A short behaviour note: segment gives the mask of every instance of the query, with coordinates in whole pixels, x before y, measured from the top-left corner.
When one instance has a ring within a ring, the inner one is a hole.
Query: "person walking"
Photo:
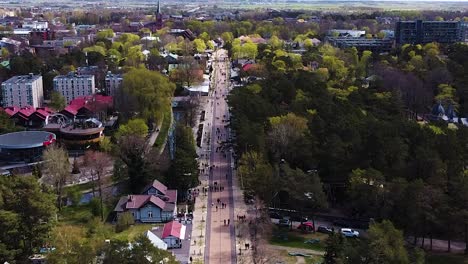
[[[226,220],[224,218],[224,226],[226,226]]]

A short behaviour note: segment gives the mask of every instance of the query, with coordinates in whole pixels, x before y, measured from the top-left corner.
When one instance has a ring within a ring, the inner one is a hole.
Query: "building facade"
[[[105,78],[105,91],[107,95],[111,96],[115,96],[117,90],[118,91],[119,90],[122,84],[123,79],[123,75],[121,74],[113,74],[110,72],[108,72]]]
[[[395,34],[396,45],[413,44],[424,44],[433,42],[442,43],[446,43],[448,44],[463,41],[463,22],[459,21],[427,21],[418,20],[414,21],[400,21],[396,23]]]
[[[78,97],[87,96],[94,94],[96,90],[95,83],[95,79],[94,75],[78,75],[73,72],[69,73],[70,74],[56,76],[53,81],[54,90],[58,92],[64,96],[68,104],[74,99]]]
[[[391,52],[393,45],[393,39],[387,38],[389,39],[369,38],[371,39],[366,38],[342,37],[327,37],[325,40],[333,46],[344,49],[347,48],[355,47],[358,51],[363,52],[361,51],[368,50],[374,53],[378,53]]]
[[[35,107],[33,108],[41,107],[43,103],[43,83],[41,75],[36,75],[31,74],[27,75],[15,76],[2,83],[1,87],[2,99],[2,104],[4,107],[13,106],[17,106],[21,107],[30,106]]]

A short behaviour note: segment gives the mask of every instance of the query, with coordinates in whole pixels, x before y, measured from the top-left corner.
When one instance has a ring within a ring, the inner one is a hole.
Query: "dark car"
[[[329,234],[334,232],[332,227],[324,226],[318,226],[317,231],[318,232],[322,233]]]
[[[279,213],[275,212],[270,212],[269,214],[270,218],[275,219],[283,219],[283,218]]]

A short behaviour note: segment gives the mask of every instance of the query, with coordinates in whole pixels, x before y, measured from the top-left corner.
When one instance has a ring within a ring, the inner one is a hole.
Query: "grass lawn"
[[[328,236],[328,235],[320,233],[304,233],[293,231],[288,232],[288,231],[284,229],[282,230],[278,230],[275,232],[270,240],[270,244],[275,245],[290,247],[306,249],[310,249],[320,251],[324,251],[325,247],[324,243]],[[304,243],[306,241],[310,239],[320,239],[319,243],[312,244]]]
[[[286,250],[281,250],[276,252],[279,258],[278,260],[282,261],[285,263],[289,264],[293,264],[297,263],[297,258],[294,256],[290,256]],[[313,256],[311,257],[304,257],[306,264],[317,264],[322,263],[323,259],[321,256]]]
[[[468,264],[468,259],[467,257],[463,255],[445,254],[434,254],[426,253],[426,263],[429,264]]]
[[[80,205],[75,207],[69,206],[63,207],[59,214],[58,219],[59,217],[59,222],[66,224],[79,225],[87,223],[89,220],[93,218],[93,216],[90,205],[86,204],[88,205]]]
[[[164,112],[164,116],[163,120],[158,137],[157,137],[153,146],[154,147],[158,149],[160,152],[165,142],[166,142],[170,127],[172,118],[172,112],[170,111],[165,113]]]
[[[142,235],[145,231],[149,230],[153,227],[158,225],[161,229],[163,226],[163,224],[157,224],[159,225],[153,224],[135,224],[128,229],[122,232],[114,234],[111,239],[118,240],[127,240],[131,241],[135,239],[137,236]]]

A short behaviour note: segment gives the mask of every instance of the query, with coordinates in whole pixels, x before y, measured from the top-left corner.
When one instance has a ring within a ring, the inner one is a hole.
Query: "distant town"
[[[385,3],[336,1],[172,2],[161,1],[133,2],[60,1],[56,2],[8,2],[0,5],[0,225],[0,263],[58,264],[63,263],[262,263],[389,263],[466,263],[468,251],[468,7],[466,2],[391,2]]]

